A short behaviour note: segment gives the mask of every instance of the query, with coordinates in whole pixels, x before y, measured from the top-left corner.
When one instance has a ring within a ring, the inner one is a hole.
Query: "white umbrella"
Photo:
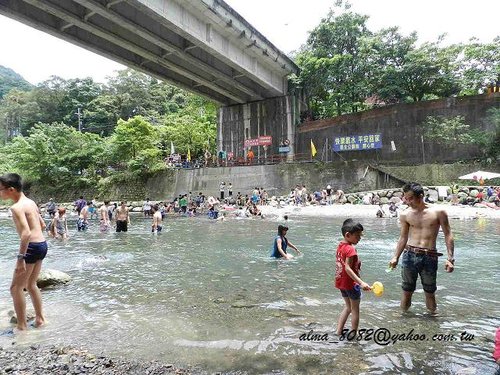
[[[484,180],[496,178],[500,178],[500,173],[496,173],[483,171],[477,171],[466,175],[460,176],[459,179],[464,180],[479,180],[483,179]]]

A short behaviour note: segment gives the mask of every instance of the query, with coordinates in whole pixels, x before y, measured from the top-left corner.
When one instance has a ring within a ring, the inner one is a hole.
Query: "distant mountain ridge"
[[[0,99],[2,99],[4,95],[8,93],[12,88],[17,88],[21,90],[29,90],[33,88],[33,85],[26,81],[22,76],[11,69],[0,65]]]

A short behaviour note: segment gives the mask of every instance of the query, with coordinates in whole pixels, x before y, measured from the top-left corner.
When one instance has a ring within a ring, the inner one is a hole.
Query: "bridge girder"
[[[0,13],[150,75],[211,99],[223,105],[240,104],[286,94],[287,88],[286,75],[299,71],[294,63],[269,42],[222,0],[100,0],[0,0]]]

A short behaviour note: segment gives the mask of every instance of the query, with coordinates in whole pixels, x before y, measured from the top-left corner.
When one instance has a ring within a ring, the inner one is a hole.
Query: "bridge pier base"
[[[247,156],[248,149],[252,149],[255,156],[254,163],[273,163],[279,161],[293,161],[296,156],[295,150],[296,138],[295,128],[300,122],[300,113],[307,108],[302,96],[293,94],[249,103],[221,107],[219,110],[217,136],[218,153],[223,150],[237,163],[248,163]]]

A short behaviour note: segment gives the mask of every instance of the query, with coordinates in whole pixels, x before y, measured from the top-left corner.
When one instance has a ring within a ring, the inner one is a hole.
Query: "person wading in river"
[[[45,323],[45,319],[43,314],[41,293],[37,286],[37,280],[42,266],[42,262],[46,255],[47,251],[47,243],[43,234],[45,224],[34,201],[26,197],[23,192],[22,178],[16,174],[10,173],[0,177],[0,199],[5,200],[12,200],[14,203],[11,208],[12,216],[13,221],[20,239],[19,253],[17,255],[17,260],[10,290],[12,296],[17,319],[17,330],[27,330],[26,303],[24,289],[26,287],[30,295],[35,312],[35,320],[34,324],[37,328]]]
[[[416,288],[416,282],[419,275],[421,279],[426,301],[427,308],[432,315],[436,314],[437,307],[435,297],[438,262],[438,256],[444,255],[436,251],[436,240],[440,227],[444,234],[447,251],[447,259],[444,266],[446,272],[453,272],[455,263],[454,254],[454,241],[446,211],[436,206],[430,206],[424,202],[424,191],[421,185],[416,183],[409,183],[403,187],[405,203],[409,205],[409,209],[400,214],[401,232],[394,256],[389,263],[390,268],[395,268],[403,252],[402,267],[402,285],[403,293],[401,301],[401,307],[405,312],[410,308],[412,296]]]

